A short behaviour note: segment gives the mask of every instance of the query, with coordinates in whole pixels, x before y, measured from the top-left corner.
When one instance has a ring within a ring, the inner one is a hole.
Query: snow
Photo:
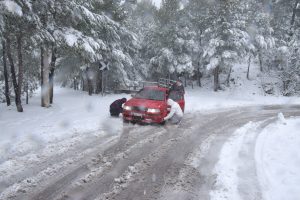
[[[247,194],[249,199],[276,200],[295,200],[299,199],[300,193],[300,173],[299,169],[300,163],[300,158],[299,154],[300,148],[300,137],[299,133],[300,127],[300,118],[285,119],[282,113],[278,113],[278,118],[276,122],[272,123],[262,130],[259,129],[261,122],[254,123],[250,122],[236,131],[232,135],[223,146],[220,155],[219,160],[215,167],[214,172],[217,176],[214,189],[210,193],[211,200],[234,200],[245,199],[243,195]],[[254,145],[254,151],[249,151],[251,145]],[[254,157],[252,161],[251,156]]]
[[[204,111],[208,111],[214,109],[230,108],[237,107],[250,106],[259,105],[263,106],[264,105],[268,105],[279,104],[287,106],[299,103],[299,98],[293,97],[295,98],[282,97],[266,96],[266,97],[254,94],[245,94],[246,92],[240,89],[241,95],[237,95],[235,92],[240,91],[235,89],[227,91],[222,91],[217,93],[213,92],[211,88],[207,90],[198,90],[198,89],[186,91],[186,112]]]
[[[260,81],[262,78],[259,71],[259,67],[255,64],[252,63],[250,69],[250,80],[246,80],[246,76],[247,64],[239,64],[235,65],[232,69],[232,73],[231,77],[234,79],[234,83],[231,82],[229,87],[217,92],[212,91],[212,81],[210,78],[209,80],[203,79],[202,82],[202,86],[201,90],[197,85],[194,89],[187,90],[185,95],[186,101],[186,111],[189,112],[202,111],[221,108],[231,108],[239,106],[241,107],[244,106],[271,105],[278,104],[287,106],[300,103],[300,98],[296,96],[294,97],[285,97],[278,95],[266,95],[261,86],[261,82]]]
[[[219,59],[214,57],[213,56],[210,60],[209,64],[207,66],[207,70],[209,70],[213,69],[217,67],[219,63]]]
[[[0,104],[0,122],[1,132],[6,134],[0,134],[0,162],[14,156],[21,155],[36,149],[41,148],[55,141],[60,141],[71,137],[77,134],[84,134],[91,131],[102,130],[107,121],[110,120],[108,109],[111,102],[118,98],[125,97],[129,98],[129,95],[127,95],[89,96],[84,92],[55,87],[55,102],[51,108],[47,109],[40,107],[40,101],[39,92],[31,99],[29,105],[24,105],[25,113],[16,113],[14,106],[8,107],[4,104]],[[187,89],[185,97],[186,99],[186,113],[200,111],[204,112],[214,109],[242,106],[280,104],[287,105],[300,103],[300,101],[298,97],[265,96],[261,89],[258,88],[257,81],[253,80],[248,80],[242,77],[245,66],[239,65],[233,68],[232,77],[235,77],[235,85],[226,90],[218,92],[213,92],[210,84],[203,83],[203,88]],[[115,126],[111,127],[115,133],[122,128],[121,120],[114,119]],[[250,76],[256,76],[255,69],[250,68],[251,73]]]
[[[2,1],[1,3],[10,13],[20,16],[24,15],[23,14],[22,9],[18,4],[13,1],[9,0],[4,0],[6,1]]]
[[[113,94],[105,96],[98,95],[88,96],[86,92],[63,88],[55,86],[54,104],[49,108],[40,108],[40,94],[39,90],[31,100],[29,105],[24,105],[25,113],[18,113],[13,105],[8,107],[4,104],[0,104],[0,125],[1,129],[0,140],[0,175],[3,171],[7,177],[12,175],[26,166],[26,161],[33,161],[50,156],[56,153],[63,155],[64,151],[71,148],[74,144],[91,135],[100,136],[106,134],[116,137],[120,135],[123,125],[121,118],[110,118],[108,107],[116,99],[125,97],[130,99],[129,95],[117,95]],[[265,129],[259,136],[257,140],[256,156],[255,156],[260,182],[264,191],[263,195],[266,200],[286,199],[291,200],[296,199],[292,195],[299,195],[299,174],[297,167],[300,163],[300,158],[298,154],[300,145],[298,132],[300,123],[298,119],[286,120],[282,113],[278,113],[278,121]],[[259,82],[254,78],[247,81],[245,72],[246,66],[242,64],[234,66],[232,74],[235,83],[225,90],[218,92],[213,92],[209,80],[203,80],[203,88],[186,89],[186,113],[201,112],[241,106],[280,104],[284,105],[299,104],[300,100],[296,97],[266,96],[259,86]],[[220,160],[216,166],[215,171],[218,176],[215,190],[211,192],[212,199],[240,199],[237,184],[239,180],[238,172],[240,168],[239,150],[243,150],[243,145],[248,142],[255,141],[259,133],[256,129],[260,123],[250,123],[237,130],[224,146],[221,152]],[[201,159],[201,155],[206,154],[215,135],[211,135],[198,150],[189,161],[192,166],[197,167]],[[250,78],[259,76],[256,64],[250,70]],[[279,193],[284,194],[289,193],[289,198],[282,198]]]
[[[300,137],[299,133],[300,127],[300,120],[299,118],[283,120],[286,122],[282,124],[283,115],[280,115],[278,122],[269,126],[259,135],[255,154],[259,179],[263,192],[263,200],[298,200],[300,196],[300,172],[299,168],[300,164]]]
[[[223,58],[232,58],[237,57],[237,53],[233,51],[224,51],[222,55]]]
[[[158,8],[160,8],[161,2],[161,0],[153,0],[154,5]]]
[[[281,54],[286,55],[288,54],[289,50],[287,46],[282,46],[278,48],[278,50]]]
[[[95,21],[96,20],[92,12],[91,12],[86,8],[83,6],[79,6],[79,8],[83,10],[84,15],[88,17],[91,21]]]
[[[268,46],[267,42],[266,42],[264,37],[262,35],[258,35],[258,37],[257,35],[255,39],[258,44],[261,48],[266,49],[268,48]]]
[[[250,134],[256,129],[259,124],[250,122],[249,123],[237,130],[233,135],[226,143],[223,147],[221,152],[219,161],[214,170],[217,175],[217,178],[215,186],[215,190],[211,191],[210,195],[212,200],[236,200],[243,199],[239,194],[238,187],[239,183],[239,179],[238,175],[239,171],[239,164],[241,160],[239,154],[244,144],[244,138],[246,134]]]
[[[1,104],[0,125],[2,134],[0,136],[0,162],[2,162],[10,157],[25,154],[38,148],[44,147],[51,143],[73,137],[79,134],[83,135],[94,131],[101,130],[104,128],[109,129],[111,134],[116,134],[122,127],[121,121],[109,118],[109,106],[115,99],[125,97],[129,98],[128,95],[94,96],[89,96],[85,93],[68,89],[59,88],[55,88],[54,104],[50,109],[40,108],[40,99],[38,94],[31,100],[29,105],[24,105],[25,113],[17,113],[14,107],[6,107],[5,104]]]
[[[76,47],[82,50],[90,57],[95,61],[103,59],[101,55],[96,52],[100,50],[104,50],[107,48],[103,41],[100,39],[95,39],[91,37],[85,36],[83,33],[72,28],[65,28],[62,30],[56,30],[54,33],[55,37],[62,40],[63,41],[70,47]]]

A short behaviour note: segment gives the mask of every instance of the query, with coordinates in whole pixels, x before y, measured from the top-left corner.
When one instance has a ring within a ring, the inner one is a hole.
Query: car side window
[[[175,101],[178,101],[182,99],[182,94],[176,91],[171,91],[168,96],[168,98],[169,98]]]

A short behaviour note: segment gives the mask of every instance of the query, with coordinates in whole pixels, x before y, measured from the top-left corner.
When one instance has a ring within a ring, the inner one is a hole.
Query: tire
[[[158,124],[162,125],[165,125],[166,123],[166,121],[163,121]]]

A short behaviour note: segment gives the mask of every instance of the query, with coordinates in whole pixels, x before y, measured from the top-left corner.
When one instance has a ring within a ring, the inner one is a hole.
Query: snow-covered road
[[[104,126],[101,130],[75,135],[67,139],[56,142],[51,142],[43,148],[7,160],[0,165],[0,199],[116,199],[173,199],[228,199],[232,200],[239,199],[275,199],[269,196],[271,190],[285,183],[286,188],[280,188],[284,191],[296,192],[299,185],[299,172],[293,168],[289,170],[285,169],[283,163],[288,161],[293,166],[298,166],[299,156],[295,152],[299,151],[299,136],[295,133],[286,138],[278,133],[279,141],[271,133],[283,126],[288,126],[291,133],[299,126],[299,121],[292,116],[300,116],[300,106],[248,106],[248,107],[230,108],[217,111],[213,110],[205,113],[195,112],[187,113],[183,121],[178,127],[170,125],[162,126],[143,126],[126,124],[120,129],[111,134],[112,128]],[[284,144],[290,142],[287,140],[294,140],[294,146],[285,154]],[[118,124],[120,120],[113,118],[106,124]],[[272,155],[282,153],[288,157],[273,158]],[[293,117],[285,121],[281,115],[278,121],[278,113],[282,113],[286,118]],[[292,177],[293,172],[297,178],[286,181],[286,177]],[[279,163],[276,169],[270,167],[275,163]],[[280,181],[277,185],[273,179],[278,177]],[[278,144],[278,148],[268,148]],[[296,199],[291,194],[289,200]],[[289,174],[285,176],[281,170]],[[290,160],[294,156],[296,160]],[[276,142],[281,141],[282,145]]]

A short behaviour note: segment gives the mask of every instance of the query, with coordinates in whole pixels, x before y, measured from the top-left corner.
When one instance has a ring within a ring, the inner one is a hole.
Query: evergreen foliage
[[[300,0],[284,0],[270,1],[248,0],[162,0],[160,8],[155,7],[151,0],[93,0],[89,1],[79,0],[49,0],[45,1],[23,0],[2,0],[0,4],[0,28],[1,48],[3,55],[0,64],[0,101],[8,101],[6,96],[13,96],[21,111],[21,96],[34,91],[43,79],[42,72],[44,63],[49,65],[49,80],[50,86],[54,75],[63,85],[98,93],[137,85],[136,81],[161,77],[169,77],[176,78],[183,77],[199,81],[197,85],[201,86],[201,77],[205,76],[214,78],[214,87],[216,91],[228,86],[232,67],[235,63],[247,58],[250,67],[251,60],[258,63],[263,74],[275,73],[281,81],[281,90],[283,95],[294,95],[300,92],[299,79],[300,75],[299,56]],[[110,70],[104,72],[100,70],[100,63],[106,63]],[[48,52],[50,56],[46,63],[41,62]],[[4,76],[4,63],[8,72],[8,76]]]

